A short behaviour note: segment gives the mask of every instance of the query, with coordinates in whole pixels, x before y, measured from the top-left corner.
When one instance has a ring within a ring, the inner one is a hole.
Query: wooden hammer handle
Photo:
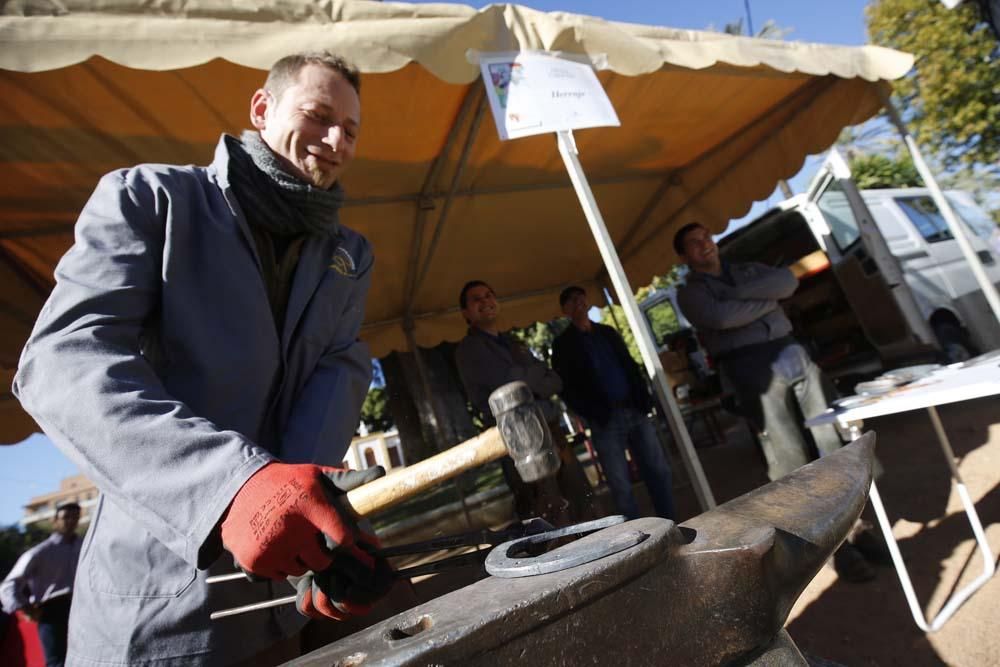
[[[492,427],[478,436],[427,459],[388,474],[381,478],[350,491],[346,495],[347,502],[358,516],[367,516],[389,508],[441,482],[473,468],[498,459],[507,454],[507,449],[496,427]]]

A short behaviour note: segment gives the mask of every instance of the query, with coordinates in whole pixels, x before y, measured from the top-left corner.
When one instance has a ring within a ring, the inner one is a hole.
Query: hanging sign
[[[500,138],[505,140],[538,134],[601,126],[621,126],[616,112],[589,62],[571,60],[543,52],[521,52],[497,54],[479,54],[479,62],[488,98]]]

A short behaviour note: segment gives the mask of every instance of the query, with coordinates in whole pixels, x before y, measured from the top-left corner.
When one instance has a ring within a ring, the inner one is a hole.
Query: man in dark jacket
[[[619,511],[630,519],[638,518],[639,510],[633,493],[625,452],[627,447],[635,460],[647,486],[657,515],[674,520],[675,512],[671,489],[671,472],[667,458],[647,414],[651,406],[646,384],[620,335],[610,327],[592,322],[588,315],[589,307],[585,291],[579,286],[565,288],[560,296],[561,310],[573,322],[553,343],[553,366],[565,383],[562,396],[571,409],[587,419],[605,476]]]

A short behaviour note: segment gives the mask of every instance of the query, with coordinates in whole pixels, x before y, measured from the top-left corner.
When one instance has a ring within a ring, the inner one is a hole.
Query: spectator
[[[791,324],[778,301],[792,295],[798,286],[798,279],[789,268],[776,268],[758,263],[728,263],[721,260],[717,246],[708,230],[697,222],[681,227],[674,237],[673,247],[691,269],[685,285],[678,290],[678,303],[685,316],[697,328],[703,344],[718,365],[723,376],[734,389],[744,414],[758,431],[771,480],[775,480],[804,465],[813,458],[802,421],[824,412],[832,396],[829,383],[803,346],[793,338]],[[860,551],[847,542],[835,554],[835,565],[840,576],[850,581],[868,581],[876,575]],[[809,429],[819,455],[831,453],[844,445],[834,427],[826,425]],[[798,404],[802,418],[792,408],[793,401]]]
[[[556,522],[564,522],[567,515],[574,521],[591,516],[592,490],[569,444],[563,436],[559,422],[560,410],[550,399],[562,389],[563,383],[557,374],[516,340],[499,330],[500,307],[493,289],[484,281],[474,280],[467,283],[460,292],[459,303],[464,317],[469,326],[468,333],[456,348],[456,363],[469,400],[487,425],[494,422],[488,403],[489,394],[504,384],[519,380],[528,384],[546,416],[562,463],[556,479],[559,491],[555,492],[547,481],[528,485],[521,480],[508,456],[501,459],[505,477],[515,496],[515,509],[522,519],[542,515]],[[560,493],[567,504],[560,508],[550,506]]]
[[[633,491],[625,450],[630,452],[645,482],[657,515],[672,520],[676,518],[671,488],[671,469],[648,413],[652,406],[646,383],[620,335],[613,328],[591,321],[588,314],[590,308],[585,291],[575,285],[562,291],[559,298],[561,310],[571,321],[570,325],[553,343],[553,366],[564,382],[563,397],[569,407],[586,419],[612,496],[620,512],[630,519],[641,516]]]
[[[53,522],[53,533],[44,541],[23,554],[0,585],[0,598],[4,611],[11,614],[19,610],[38,624],[38,633],[45,655],[46,667],[62,667],[66,656],[68,627],[74,579],[80,554],[82,540],[75,533],[80,517],[80,506],[76,503],[64,503],[57,508]]]

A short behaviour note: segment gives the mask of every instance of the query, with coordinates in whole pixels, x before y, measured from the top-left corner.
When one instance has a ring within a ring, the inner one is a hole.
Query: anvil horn
[[[663,519],[639,519],[607,528],[554,550],[575,555],[639,531],[647,537],[628,549],[564,570],[516,579],[488,578],[424,604],[300,658],[292,664],[349,666],[449,664],[494,665],[611,663],[629,665],[806,664],[782,629],[792,604],[832,552],[843,542],[866,502],[874,457],[874,433],[779,480],[679,525]]]

